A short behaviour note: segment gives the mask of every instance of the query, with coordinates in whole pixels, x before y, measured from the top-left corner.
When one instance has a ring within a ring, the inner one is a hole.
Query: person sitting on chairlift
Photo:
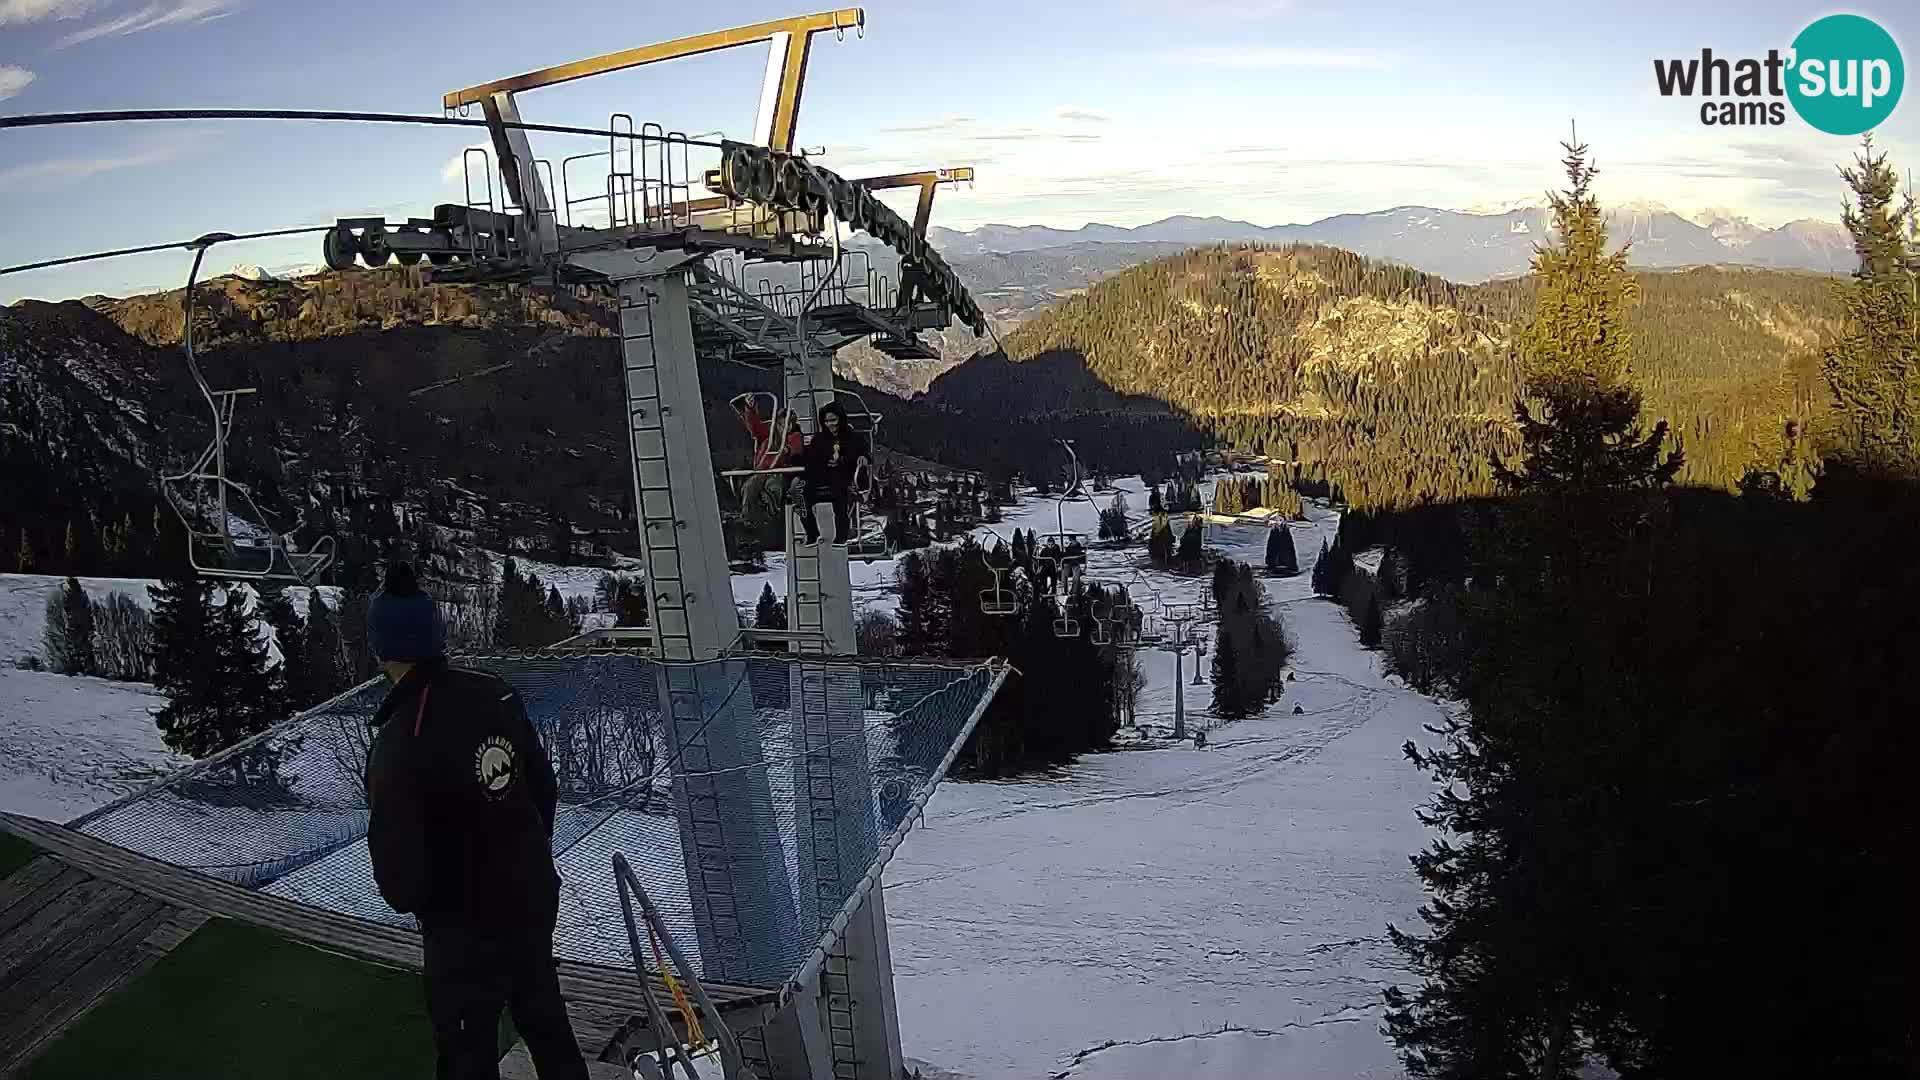
[[[1064,553],[1064,566],[1069,592],[1079,591],[1087,560],[1085,549],[1077,537],[1073,537],[1069,541]]]
[[[870,465],[870,448],[864,435],[853,430],[844,409],[837,403],[827,403],[819,411],[820,427],[806,445],[803,458],[806,495],[802,520],[808,545],[817,544],[820,539],[813,507],[825,503],[832,505],[836,532],[834,543],[845,546],[851,538],[850,510],[857,471]]]
[[[1039,574],[1044,591],[1052,592],[1060,579],[1062,551],[1054,537],[1048,536],[1037,557]]]
[[[732,403],[753,440],[754,454],[752,469],[769,470],[790,466],[804,451],[804,437],[791,423],[791,414],[776,405],[771,416],[762,416],[757,400],[751,395],[741,395]],[[748,478],[741,490],[741,506],[755,516],[764,513],[767,519],[776,519],[786,499],[787,475],[777,473],[761,472]],[[777,438],[784,430],[784,439]]]

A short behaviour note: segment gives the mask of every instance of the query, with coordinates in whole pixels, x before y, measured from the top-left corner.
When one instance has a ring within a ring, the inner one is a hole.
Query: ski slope
[[[1443,716],[1443,707],[1384,676],[1339,607],[1310,595],[1310,574],[1262,581],[1297,648],[1284,698],[1263,716],[1214,727],[1208,745],[1090,755],[1059,776],[1015,782],[943,785],[887,870],[884,884],[904,1049],[927,1076],[944,1080],[1053,1077],[1092,1080],[1397,1077],[1403,1074],[1379,1029],[1381,987],[1402,977],[1384,931],[1388,922],[1413,926],[1421,893],[1406,859],[1428,839],[1412,812],[1429,787],[1398,749]],[[0,669],[0,808],[64,821],[179,763],[159,743],[148,712],[161,702],[147,686]],[[1124,582],[1144,605],[1143,585],[1172,602],[1197,602],[1210,582],[1143,569],[1144,546],[1089,550],[1088,579]],[[0,577],[0,642],[37,648],[40,607],[59,579]],[[1095,533],[1096,506],[1030,498],[982,539],[1025,528]],[[1140,655],[1149,680],[1138,707],[1142,718],[1165,724],[1172,712],[1173,657],[1157,650]],[[852,565],[858,606],[892,609],[894,561]],[[1265,557],[1265,527],[1214,526],[1207,545],[1256,565]],[[1291,532],[1303,568],[1338,526],[1335,514],[1316,507]],[[784,593],[784,567],[776,555],[766,573],[734,578],[735,596],[750,606],[766,583]],[[1190,725],[1209,727],[1210,684],[1186,686]],[[1144,515],[1145,490],[1137,479],[1121,484],[1137,518]],[[559,576],[573,592],[596,572]]]
[[[164,748],[151,714],[166,702],[150,685],[0,668],[0,810],[62,823],[109,802],[188,762]]]
[[[903,1043],[911,1058],[974,1080],[1049,1077],[1113,1080],[1398,1077],[1402,1071],[1379,1029],[1381,988],[1400,977],[1384,926],[1414,924],[1422,893],[1406,859],[1428,839],[1412,812],[1429,787],[1399,751],[1444,709],[1383,675],[1339,607],[1311,596],[1309,574],[1263,581],[1296,646],[1288,692],[1264,716],[1218,727],[1205,750],[1181,748],[1088,756],[1060,778],[1009,783],[943,785],[886,872],[886,899]],[[1216,527],[1207,543],[1244,562],[1263,560],[1267,530],[1257,527]],[[1337,527],[1337,516],[1318,507],[1291,531],[1304,568]],[[1157,653],[1141,708],[1171,707],[1171,659]],[[1209,580],[1147,574],[1164,593],[1196,599]],[[1029,503],[1004,526],[1052,530],[1052,510]],[[1094,550],[1088,576],[1112,570],[1124,555]],[[1069,528],[1091,533],[1091,510]],[[1189,685],[1189,705],[1211,693]]]

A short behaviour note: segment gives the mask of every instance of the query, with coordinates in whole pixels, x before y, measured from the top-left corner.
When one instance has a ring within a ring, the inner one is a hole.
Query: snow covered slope
[[[1399,751],[1442,715],[1442,705],[1388,682],[1338,606],[1311,596],[1309,575],[1265,582],[1296,643],[1295,681],[1267,715],[1219,728],[1207,748],[1091,755],[1058,780],[943,786],[887,871],[886,898],[904,1046],[910,1056],[976,1080],[1054,1076],[1106,1080],[1398,1077],[1401,1071],[1379,1028],[1381,988],[1400,977],[1384,926],[1415,923],[1420,891],[1406,858],[1427,840],[1412,811],[1428,787]],[[1208,542],[1245,561],[1264,554],[1264,528],[1222,528]],[[1316,509],[1312,526],[1294,526],[1295,547],[1306,566],[1338,525],[1335,515]]]
[[[165,700],[149,685],[0,668],[0,810],[64,823],[188,762],[164,748],[150,714]]]

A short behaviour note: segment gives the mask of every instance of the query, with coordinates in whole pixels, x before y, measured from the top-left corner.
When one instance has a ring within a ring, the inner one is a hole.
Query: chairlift
[[[1072,639],[1080,636],[1080,628],[1078,620],[1070,616],[1063,616],[1054,620],[1052,624],[1053,633],[1057,638]]]
[[[794,426],[792,409],[782,408],[779,396],[769,391],[750,391],[735,396],[730,402],[746,428],[753,443],[751,467],[746,469],[723,470],[719,475],[727,479],[734,496],[741,494],[741,481],[756,476],[795,475],[804,471],[801,466],[777,464],[787,458],[796,457],[803,444],[800,434]]]
[[[206,250],[233,236],[225,233],[209,233],[188,244],[195,252],[183,297],[184,318],[183,353],[190,373],[209,408],[214,433],[207,447],[186,472],[160,477],[161,492],[188,534],[189,563],[197,573],[208,577],[256,581],[282,581],[312,586],[334,560],[337,551],[333,536],[325,536],[304,552],[291,545],[291,536],[304,525],[304,517],[297,517],[293,528],[283,532],[274,529],[246,486],[228,477],[226,448],[239,398],[256,392],[252,387],[213,391],[198,365],[193,344],[194,290]]]

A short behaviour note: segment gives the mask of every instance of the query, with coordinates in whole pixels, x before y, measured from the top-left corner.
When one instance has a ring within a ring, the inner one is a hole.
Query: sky
[[[1790,115],[1785,126],[1703,127],[1694,102],[1658,96],[1651,61],[1700,53],[1760,57],[1833,8],[1776,0],[1724,3],[1620,2],[1582,12],[1578,27],[1535,4],[1308,0],[877,0],[866,5],[866,33],[815,39],[798,141],[846,177],[947,165],[975,165],[977,182],[937,197],[935,224],[1139,225],[1175,214],[1216,215],[1270,226],[1409,204],[1472,209],[1537,199],[1559,179],[1560,144],[1574,121],[1599,163],[1602,202],[1657,201],[1686,213],[1724,206],[1768,226],[1801,217],[1837,218],[1842,190],[1834,168],[1850,159],[1856,140],[1820,133]],[[384,0],[0,0],[0,115],[168,107],[341,109],[438,115],[445,91],[607,51],[829,7],[792,0],[736,0],[722,8],[632,0],[407,2]],[[485,144],[484,130],[283,121],[121,123],[0,131],[0,266],[189,237],[327,223],[344,216],[430,216],[435,203],[463,201],[462,147]],[[603,128],[616,111],[687,134],[749,137],[767,50],[756,45],[529,92],[518,99],[525,120]],[[179,287],[191,256],[170,252],[0,277],[0,302]],[[221,246],[208,256],[213,273],[246,263],[276,268],[319,262],[315,235]],[[1904,100],[1876,134],[1897,164],[1920,161],[1920,104]],[[1878,20],[1915,60],[1920,9],[1881,1],[1845,9]],[[535,154],[556,160],[606,149],[602,139],[535,134]],[[604,184],[604,163],[585,158],[567,169],[569,195]]]

